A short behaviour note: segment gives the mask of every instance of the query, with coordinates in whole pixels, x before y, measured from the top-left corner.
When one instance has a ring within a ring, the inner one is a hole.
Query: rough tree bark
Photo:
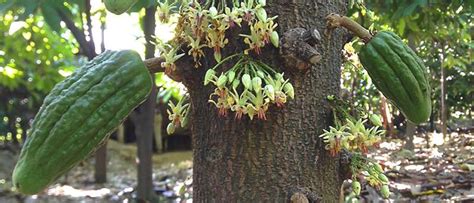
[[[344,177],[340,172],[339,157],[330,157],[318,135],[332,123],[331,111],[325,99],[327,95],[339,95],[340,71],[342,60],[341,52],[344,42],[344,30],[337,29],[327,33],[325,17],[332,12],[345,15],[347,2],[326,0],[300,0],[296,1],[274,0],[267,2],[267,12],[271,15],[278,15],[279,32],[281,37],[288,30],[299,27],[309,29],[316,28],[321,34],[321,38],[315,46],[322,58],[318,64],[309,66],[307,71],[299,70],[293,65],[286,65],[276,48],[266,48],[260,57],[268,64],[285,71],[285,76],[289,77],[295,88],[296,98],[288,102],[285,108],[270,107],[266,121],[244,119],[237,122],[231,115],[226,118],[218,117],[216,108],[208,103],[208,96],[213,91],[212,87],[202,85],[203,76],[208,67],[213,65],[212,53],[208,55],[201,68],[192,70],[191,77],[184,76],[183,81],[188,88],[191,97],[192,113],[193,150],[194,154],[193,197],[194,202],[285,202],[302,195],[310,201],[336,202],[339,198],[339,190]],[[235,53],[236,47],[243,46],[240,38],[235,37],[223,52],[223,56]]]

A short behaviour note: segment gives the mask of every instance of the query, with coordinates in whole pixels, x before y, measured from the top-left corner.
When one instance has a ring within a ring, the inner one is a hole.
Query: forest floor
[[[444,142],[440,134],[429,133],[416,136],[414,140],[415,151],[404,150],[402,140],[394,139],[381,143],[380,148],[369,154],[370,157],[380,161],[385,167],[386,174],[390,180],[391,202],[474,202],[474,134],[461,134],[451,133],[449,140]],[[136,178],[136,166],[135,159],[136,147],[132,145],[123,145],[113,141],[108,142],[108,182],[104,184],[94,184],[94,164],[92,159],[83,162],[43,192],[37,195],[25,196],[12,192],[9,171],[13,168],[17,155],[6,150],[0,150],[0,202],[10,203],[23,202],[31,203],[42,202],[60,203],[77,202],[133,202],[135,196]],[[192,196],[192,154],[189,150],[184,152],[169,152],[153,156],[153,172],[154,190],[158,202],[191,202]],[[358,201],[363,202],[384,202],[376,190],[370,187],[364,187]],[[350,183],[345,183],[344,187],[347,195],[350,188]],[[345,202],[358,202],[349,199]]]

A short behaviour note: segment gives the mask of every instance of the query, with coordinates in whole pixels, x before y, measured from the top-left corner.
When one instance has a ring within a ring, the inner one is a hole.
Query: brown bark
[[[339,173],[340,167],[339,157],[330,157],[319,137],[323,129],[328,128],[332,121],[331,111],[325,99],[327,95],[339,95],[340,69],[342,61],[343,35],[345,31],[341,29],[331,31],[330,36],[323,36],[320,42],[315,45],[322,57],[321,61],[304,72],[289,66],[285,66],[276,49],[267,47],[260,57],[277,69],[285,70],[285,76],[289,77],[295,88],[296,99],[288,101],[285,108],[271,107],[267,115],[268,121],[257,120],[251,121],[246,118],[240,121],[234,120],[232,115],[226,118],[218,117],[216,108],[208,103],[208,96],[214,89],[209,86],[203,87],[202,80],[206,69],[213,64],[212,53],[203,62],[204,67],[193,70],[193,77],[183,78],[191,96],[194,163],[193,186],[193,201],[198,202],[288,202],[295,193],[303,194],[311,203],[320,198],[323,202],[337,202],[339,198],[339,189],[344,177]],[[267,12],[271,15],[278,15],[279,34],[297,27],[308,28],[317,28],[322,34],[326,27],[325,17],[331,13],[345,14],[347,2],[343,1],[303,0],[297,1],[275,0],[267,3]],[[242,45],[239,38],[235,37],[223,52],[223,56],[234,52]]]

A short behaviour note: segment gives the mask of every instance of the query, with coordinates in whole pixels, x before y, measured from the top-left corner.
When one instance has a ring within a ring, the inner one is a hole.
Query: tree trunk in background
[[[388,137],[392,135],[394,127],[393,123],[391,118],[392,118],[388,105],[387,101],[385,97],[382,93],[378,93],[380,94],[380,111],[382,115],[383,123],[383,127],[386,129]]]
[[[107,180],[107,142],[103,142],[105,143],[96,151],[95,156],[95,182],[98,183],[105,183]],[[88,5],[86,10],[86,15],[88,16],[87,21],[89,35],[90,39],[89,44],[95,48],[95,44],[92,37],[92,24],[90,16],[90,1],[88,0],[86,4]],[[105,52],[105,22],[101,22],[101,52]],[[117,134],[117,131],[113,133]]]
[[[151,200],[153,195],[152,172],[153,139],[154,123],[155,110],[157,90],[153,82],[153,87],[149,97],[144,103],[139,106],[134,117],[135,131],[137,142],[137,177],[138,181],[137,190],[137,198],[138,202],[146,202]],[[152,6],[145,10],[144,23],[144,33],[146,42],[145,47],[145,58],[150,58],[154,57],[155,51],[155,46],[153,42],[153,36],[155,32],[156,21],[155,20],[156,6]]]
[[[408,120],[409,119],[405,119],[406,123],[405,137],[405,144],[403,148],[408,150],[413,151],[414,149],[414,145],[413,141],[414,139],[414,135],[416,131],[416,125]],[[414,35],[412,34],[411,33],[408,37],[408,45],[412,50],[416,51],[416,46],[414,40]]]
[[[340,172],[339,158],[330,156],[319,136],[332,122],[331,110],[326,101],[327,95],[339,95],[340,79],[340,69],[342,61],[341,51],[344,44],[343,29],[336,29],[328,36],[323,35],[326,25],[325,17],[332,12],[345,15],[347,1],[314,0],[289,1],[285,0],[275,0],[267,3],[266,9],[270,16],[278,15],[279,32],[281,37],[284,32],[296,27],[316,28],[323,36],[317,47],[323,57],[319,65],[311,67],[307,73],[300,72],[294,67],[285,67],[276,48],[266,49],[262,57],[266,63],[278,69],[285,70],[285,76],[289,77],[295,88],[295,100],[290,100],[282,110],[271,105],[266,121],[258,120],[250,121],[247,117],[237,122],[231,115],[226,118],[218,117],[216,108],[208,103],[208,97],[214,88],[202,85],[203,76],[208,67],[197,68],[191,81],[185,81],[191,97],[192,112],[193,152],[193,201],[198,202],[288,202],[291,196],[296,192],[303,194],[311,201],[315,201],[317,196],[321,197],[322,202],[338,202],[340,187],[344,179]],[[236,52],[230,44],[224,52],[224,56]],[[213,55],[207,55],[204,65],[214,63]],[[242,39],[230,39],[230,43],[241,43]]]
[[[443,43],[441,43],[441,54],[439,55],[441,74],[440,80],[441,98],[441,129],[443,137],[443,139],[447,140],[447,126],[446,103],[445,99],[446,95],[445,89],[446,91],[445,82],[445,73],[444,62],[445,52],[445,48]]]
[[[156,149],[157,149],[157,153],[162,153],[164,152],[163,145],[163,141],[162,126],[163,118],[161,114],[160,113],[156,113],[158,114],[155,114],[154,134]]]

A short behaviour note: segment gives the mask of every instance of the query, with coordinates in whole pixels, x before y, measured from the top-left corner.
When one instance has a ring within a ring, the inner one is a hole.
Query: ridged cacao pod
[[[33,122],[29,135],[23,147],[18,161],[13,172],[13,183],[17,190],[25,194],[34,194],[41,191],[81,161],[88,157],[94,150],[104,142],[113,131],[127,116],[133,109],[146,99],[152,89],[152,78],[140,57],[135,51],[106,51],[77,70],[67,78],[56,85],[45,99]]]
[[[377,33],[366,45],[361,48],[359,55],[360,60],[363,66],[367,71],[376,87],[404,114],[406,118],[416,124],[422,123],[430,117],[431,111],[431,90],[428,79],[426,75],[426,68],[422,60],[393,32],[383,31]]]
[[[104,0],[104,3],[107,10],[117,15],[119,15],[125,12],[131,8],[138,0]]]

